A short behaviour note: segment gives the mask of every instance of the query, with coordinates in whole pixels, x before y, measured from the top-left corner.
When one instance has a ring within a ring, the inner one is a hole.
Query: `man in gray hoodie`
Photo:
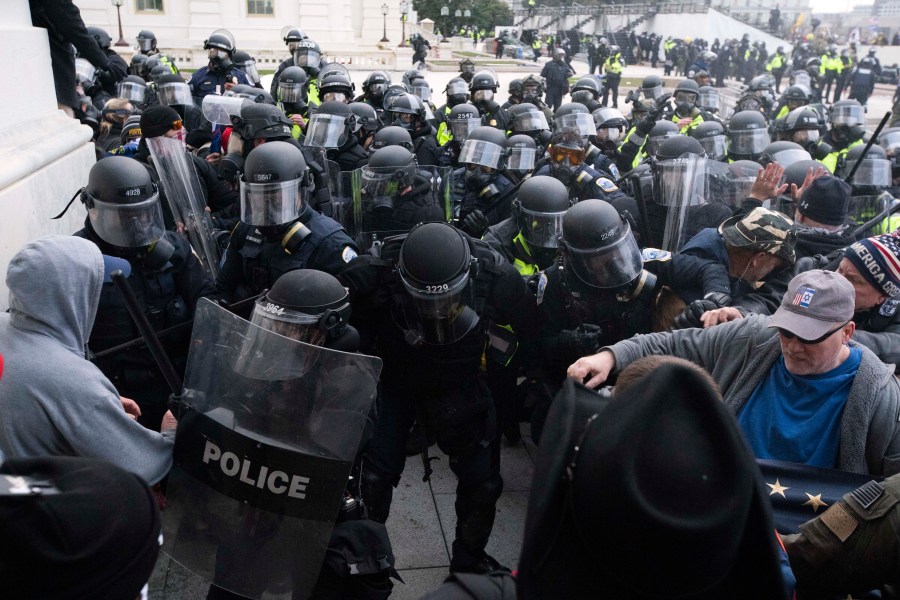
[[[767,458],[887,477],[900,471],[900,386],[894,376],[894,366],[882,363],[871,351],[850,339],[854,332],[854,288],[844,277],[832,271],[812,270],[797,275],[791,281],[777,311],[772,317],[752,316],[710,329],[692,329],[636,336],[601,350],[598,354],[580,359],[568,368],[568,375],[596,388],[615,370],[620,370],[638,358],[656,354],[673,355],[693,361],[709,371],[721,389],[724,401],[734,410],[747,439],[758,458]]]
[[[8,266],[6,281],[9,291],[9,313],[0,314],[0,351],[5,361],[4,375],[0,384],[0,455],[10,458],[45,456],[81,456],[106,460],[139,476],[152,485],[160,481],[171,468],[174,440],[174,418],[163,419],[163,433],[147,430],[134,420],[136,404],[120,397],[115,388],[102,372],[85,358],[86,344],[95,319],[105,272],[105,259],[96,245],[84,239],[66,236],[49,236],[28,243],[12,258]]]

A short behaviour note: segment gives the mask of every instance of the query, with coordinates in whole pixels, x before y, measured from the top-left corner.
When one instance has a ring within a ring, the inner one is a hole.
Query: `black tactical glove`
[[[655,105],[648,111],[648,115],[652,116],[657,121],[667,105],[669,99],[673,95],[670,93],[666,93],[655,101]]]
[[[102,85],[107,86],[111,86],[116,84],[117,80],[116,76],[113,72],[106,70],[101,69],[96,71],[96,77]]]
[[[559,344],[561,349],[565,352],[575,355],[584,356],[595,354],[601,349],[604,335],[602,329],[598,326],[590,324],[583,324],[572,330],[562,330],[559,335]]]
[[[639,136],[643,137],[647,137],[649,135],[656,123],[656,119],[652,115],[648,113],[645,117],[643,117],[636,127],[636,132]]]
[[[460,228],[466,233],[476,238],[480,239],[490,224],[488,220],[480,210],[475,209],[466,216],[463,220]]]
[[[713,310],[731,305],[731,297],[727,294],[717,292],[713,292],[706,295],[704,299],[696,300],[692,302],[678,315],[674,319],[672,329],[678,329],[702,327],[701,317],[707,311]]]

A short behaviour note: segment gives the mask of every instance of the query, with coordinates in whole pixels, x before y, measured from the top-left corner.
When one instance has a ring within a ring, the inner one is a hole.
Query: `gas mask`
[[[695,106],[696,97],[693,93],[687,92],[676,92],[675,96],[676,104],[676,113],[682,116],[687,116],[692,113]]]
[[[210,69],[218,73],[226,73],[231,67],[233,63],[228,53],[222,50],[215,48],[210,48],[208,51],[208,56],[210,64]]]
[[[408,131],[412,132],[416,130],[418,125],[416,115],[405,113],[395,113],[396,116],[392,124],[400,127]]]
[[[469,191],[475,192],[479,192],[485,188],[493,179],[496,173],[494,169],[475,164],[468,163],[466,166],[466,171],[465,175],[466,187]]]
[[[493,90],[487,89],[483,90],[479,90],[475,91],[472,95],[473,102],[477,105],[485,105],[493,101],[494,95]]]

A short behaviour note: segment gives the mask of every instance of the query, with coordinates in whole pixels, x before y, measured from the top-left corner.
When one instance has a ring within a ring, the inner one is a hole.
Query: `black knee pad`
[[[487,479],[476,485],[466,486],[465,490],[465,494],[469,502],[475,505],[492,505],[498,500],[502,493],[503,489],[503,481],[499,472],[495,472]]]
[[[471,450],[480,448],[491,443],[496,434],[496,413],[492,406],[490,409],[463,422],[451,427],[445,427],[437,432],[437,443],[442,452],[450,456],[456,456]]]

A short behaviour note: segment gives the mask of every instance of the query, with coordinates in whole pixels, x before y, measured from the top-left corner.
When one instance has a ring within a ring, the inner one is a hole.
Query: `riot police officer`
[[[678,125],[680,133],[687,134],[705,120],[703,112],[698,108],[699,96],[699,87],[696,82],[690,79],[684,79],[677,84],[673,95],[675,106],[671,113],[664,113],[665,117]]]
[[[571,90],[571,101],[582,104],[592,113],[602,106],[599,100],[602,93],[602,87],[599,80],[595,77],[590,76],[579,79],[574,85]]]
[[[482,125],[478,110],[471,104],[464,103],[455,105],[449,112],[447,116],[441,123],[438,133],[437,139],[443,142],[439,150],[438,165],[447,166],[454,168],[459,168],[459,155],[462,149],[462,145],[472,132]]]
[[[808,105],[810,101],[811,92],[807,87],[799,84],[795,84],[788,87],[773,110],[772,113],[776,121],[786,117],[790,111],[796,110],[797,108]]]
[[[378,130],[373,137],[372,143],[369,148],[370,153],[374,152],[383,147],[394,145],[403,147],[411,152],[414,150],[412,140],[409,131],[401,127],[397,126],[389,125]]]
[[[348,75],[340,71],[325,74],[320,80],[318,85],[320,101],[325,102],[333,101],[342,102],[348,104],[352,102],[355,86],[350,79]]]
[[[488,126],[480,126],[472,132],[463,144],[459,159],[463,167],[454,171],[452,179],[453,187],[451,194],[452,213],[459,218],[461,228],[472,236],[480,238],[486,228],[508,217],[512,198],[504,192],[513,185],[504,173],[508,152],[507,139],[503,132]]]
[[[198,105],[207,94],[222,94],[233,86],[239,84],[249,84],[249,80],[243,72],[235,66],[232,57],[235,50],[235,41],[233,37],[228,31],[219,29],[213,32],[204,42],[203,48],[208,52],[209,63],[195,72],[187,82]]]
[[[547,123],[553,122],[553,111],[544,101],[545,84],[542,77],[534,74],[530,74],[523,79],[523,103],[528,103],[534,106],[543,112]]]
[[[508,141],[509,154],[507,164],[507,173],[517,181],[515,182],[520,182],[532,176],[536,167],[539,157],[539,151],[537,145],[532,137],[522,134],[509,136]],[[541,148],[540,152],[544,152]]]
[[[335,161],[340,167],[342,171],[352,171],[365,165],[368,160],[368,154],[363,148],[354,134],[362,125],[357,123],[355,115],[347,103],[336,101],[330,101],[322,103],[311,118],[303,142],[304,146],[312,148],[324,148],[328,159]]]
[[[450,467],[458,479],[455,507],[457,519],[450,571],[484,573],[505,568],[485,551],[493,525],[497,500],[502,492],[494,401],[479,374],[490,322],[510,324],[525,348],[534,334],[534,302],[518,272],[484,242],[473,239],[446,223],[427,223],[414,228],[409,234],[385,241],[374,258],[361,256],[341,278],[351,291],[355,315],[358,307],[374,317],[367,321],[384,364],[380,380],[380,411],[375,434],[363,463],[363,490],[371,518],[383,522],[388,520],[393,486],[398,484],[406,462],[405,443],[415,419],[450,457]]]
[[[821,160],[831,172],[835,172],[840,161],[852,147],[863,143],[863,137],[865,133],[865,112],[861,104],[855,100],[841,100],[834,103],[829,111],[829,120],[831,127],[820,143],[830,146],[830,152]]]
[[[474,62],[469,58],[465,58],[459,62],[460,73],[459,77],[463,79],[467,84],[471,82],[476,70],[476,66]]]
[[[369,74],[363,82],[363,94],[354,101],[368,103],[380,113],[383,111],[383,101],[384,95],[391,83],[391,79],[388,73],[384,71],[376,70]]]
[[[216,287],[219,292],[232,298],[248,297],[270,287],[281,274],[299,268],[313,268],[333,274],[339,273],[357,254],[356,246],[337,222],[316,212],[308,204],[314,187],[311,175],[301,151],[295,145],[273,140],[255,148],[247,155],[241,179],[241,223],[233,230],[222,268],[216,281]]]
[[[760,111],[742,111],[732,116],[730,120],[727,134],[729,141],[728,157],[729,161],[746,160],[758,161],[764,149],[771,142],[766,119]]]
[[[232,56],[235,66],[239,69],[244,72],[251,86],[262,89],[261,81],[256,62],[254,58],[249,53],[236,49]]]
[[[74,234],[95,243],[104,254],[123,258],[132,265],[128,280],[141,308],[157,332],[190,320],[199,297],[213,295],[212,281],[184,237],[165,231],[159,193],[148,172],[139,162],[126,157],[112,156],[96,163],[89,173],[87,185],[80,194],[87,211],[84,228]],[[120,395],[134,399],[141,408],[140,423],[157,432],[167,408],[169,389],[147,347],[134,347],[97,360],[98,366],[116,387]],[[121,294],[112,283],[106,282],[102,288],[96,316],[88,344],[95,353],[140,337]],[[178,371],[184,371],[190,333],[188,329],[161,339],[164,349]]]
[[[291,66],[284,69],[279,76],[277,105],[292,122],[292,136],[298,140],[306,128],[309,117],[310,108],[307,102],[307,88],[308,78],[304,70],[295,66]]]
[[[437,142],[435,138],[435,128],[427,121],[425,106],[420,98],[412,94],[406,93],[395,97],[390,106],[388,119],[392,125],[401,127],[409,131],[418,163],[423,166],[431,166],[439,163]]]
[[[320,100],[318,92],[317,80],[322,62],[322,50],[316,42],[308,38],[297,40],[295,34],[287,44],[291,49],[292,57],[287,59],[280,64],[273,77],[270,93],[274,98],[278,97],[279,78],[284,69],[290,66],[298,66],[306,72],[308,78],[307,89],[308,102],[318,104]]]
[[[523,102],[523,90],[522,79],[517,78],[510,81],[508,88],[508,98],[506,102],[501,105],[502,108],[507,110],[511,107],[522,102]]]
[[[536,175],[549,175],[559,180],[568,188],[570,197],[575,202],[591,198],[613,200],[625,196],[614,181],[585,162],[586,153],[584,140],[580,134],[574,131],[568,130],[554,133],[547,148],[549,162],[537,170]]]
[[[545,148],[551,136],[550,127],[544,112],[534,105],[528,102],[524,102],[513,107],[509,110],[511,121],[511,130],[513,134],[520,134],[527,135],[535,140],[536,144],[542,148]]]
[[[713,160],[720,161],[725,161],[727,149],[725,130],[722,124],[716,121],[706,121],[696,127],[689,135],[699,141],[707,157]]]
[[[495,76],[489,71],[483,70],[474,75],[469,85],[471,96],[471,103],[478,108],[483,124],[505,131],[509,128],[509,113],[496,102],[495,97],[498,86]]]

